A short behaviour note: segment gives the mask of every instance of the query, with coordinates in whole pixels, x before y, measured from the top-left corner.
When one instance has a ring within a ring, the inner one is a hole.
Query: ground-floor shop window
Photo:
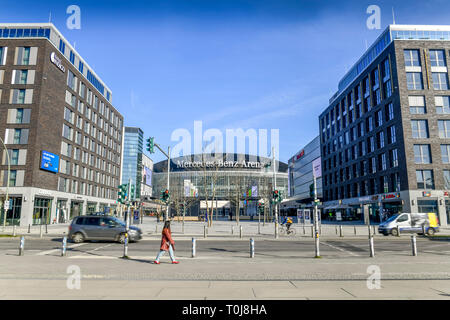
[[[46,224],[50,224],[51,210],[52,201],[51,199],[39,198],[35,198],[34,204],[33,215],[33,224],[35,225]]]

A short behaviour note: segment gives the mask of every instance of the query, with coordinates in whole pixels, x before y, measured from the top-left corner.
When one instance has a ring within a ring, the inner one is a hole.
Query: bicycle
[[[279,233],[282,235],[295,236],[296,232],[296,230],[291,226],[288,230],[286,225],[280,225],[279,228]]]

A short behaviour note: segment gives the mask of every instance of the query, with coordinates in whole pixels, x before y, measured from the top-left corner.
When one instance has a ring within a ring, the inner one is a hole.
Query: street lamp
[[[3,140],[2,140],[0,136],[0,140],[6,152],[6,154],[8,162],[8,174],[7,181],[6,192],[5,203],[9,201],[9,192],[10,174],[10,158],[8,150],[5,145]],[[3,220],[3,231],[5,231],[6,223],[6,217],[7,213],[5,209]]]

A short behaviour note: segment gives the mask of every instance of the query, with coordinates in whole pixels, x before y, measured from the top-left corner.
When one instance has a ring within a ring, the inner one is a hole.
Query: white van
[[[423,233],[423,226],[426,234],[431,235],[439,231],[439,226],[438,219],[435,213],[401,213],[394,215],[387,220],[381,223],[378,228],[379,233],[386,235],[393,234],[391,235],[397,236],[398,232],[403,233]]]

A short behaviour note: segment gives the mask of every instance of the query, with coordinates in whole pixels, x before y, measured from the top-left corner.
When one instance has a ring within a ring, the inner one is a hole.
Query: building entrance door
[[[35,198],[34,204],[33,217],[33,224],[36,225],[44,224],[48,224],[50,223],[51,211],[52,201],[51,199],[41,198]]]
[[[71,203],[69,220],[73,219],[75,217],[79,216],[83,214],[82,210],[83,206],[83,202],[79,202],[73,201]]]

